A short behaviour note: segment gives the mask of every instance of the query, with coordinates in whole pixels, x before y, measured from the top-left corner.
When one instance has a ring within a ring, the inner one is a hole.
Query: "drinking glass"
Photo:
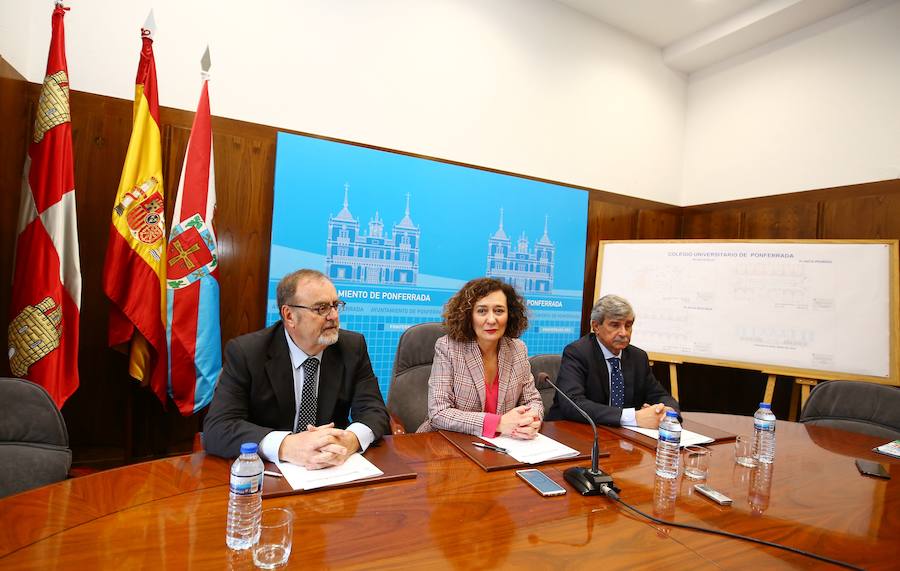
[[[735,462],[743,466],[751,468],[755,467],[757,465],[757,461],[752,457],[752,437],[745,435],[738,435],[735,444]]]
[[[291,511],[281,508],[270,508],[262,511],[260,523],[260,534],[259,541],[253,548],[253,561],[256,566],[263,569],[273,569],[286,564],[290,556],[292,543],[292,522],[293,516]]]
[[[688,478],[698,480],[705,480],[708,476],[709,467],[711,452],[709,449],[699,446],[684,446],[683,458],[684,462],[684,475]]]

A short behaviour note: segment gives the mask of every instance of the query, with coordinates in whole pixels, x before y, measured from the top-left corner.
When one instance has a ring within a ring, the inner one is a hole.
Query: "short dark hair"
[[[527,307],[524,300],[511,285],[501,280],[493,278],[476,278],[468,282],[446,303],[443,314],[444,324],[451,339],[462,342],[474,340],[476,337],[472,323],[472,312],[476,301],[498,290],[505,294],[508,312],[508,317],[504,337],[518,338],[528,327]]]
[[[300,281],[318,279],[330,281],[325,274],[313,269],[300,269],[286,275],[279,281],[276,290],[276,297],[279,313],[283,305],[289,304],[296,292],[297,285]]]

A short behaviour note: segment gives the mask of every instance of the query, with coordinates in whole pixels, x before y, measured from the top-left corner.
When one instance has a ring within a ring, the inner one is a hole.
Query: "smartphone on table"
[[[857,459],[855,461],[857,468],[861,474],[885,479],[890,479],[890,475],[884,465],[878,462],[869,460]]]
[[[566,489],[561,486],[541,471],[536,469],[526,469],[522,470],[517,470],[516,474],[544,497],[562,495],[566,493]]]

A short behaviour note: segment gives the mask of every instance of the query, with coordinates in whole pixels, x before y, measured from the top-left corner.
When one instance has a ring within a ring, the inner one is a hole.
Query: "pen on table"
[[[494,451],[506,454],[509,452],[504,448],[498,447],[493,445],[476,442],[472,442],[472,446],[473,445],[477,447]]]
[[[278,478],[282,478],[283,474],[274,471],[264,470],[263,474],[267,476],[275,477]]]

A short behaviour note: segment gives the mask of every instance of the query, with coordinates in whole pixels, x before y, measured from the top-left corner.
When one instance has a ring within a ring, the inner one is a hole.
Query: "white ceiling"
[[[690,73],[749,50],[789,33],[860,4],[866,0],[555,0],[630,34],[661,49],[665,63],[674,69]]]

